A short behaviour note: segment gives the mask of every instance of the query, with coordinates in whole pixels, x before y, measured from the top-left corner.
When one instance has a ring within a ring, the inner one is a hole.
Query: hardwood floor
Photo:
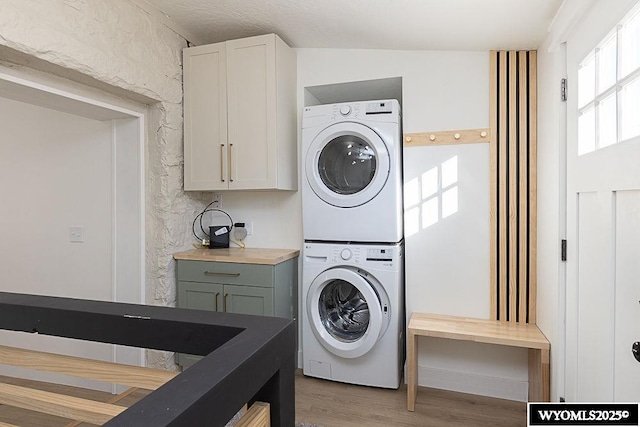
[[[399,390],[382,389],[338,383],[303,376],[300,370],[296,372],[296,421],[304,423],[316,424],[325,427],[401,427],[420,426],[437,427],[442,426],[451,427],[486,427],[521,426],[526,425],[526,403],[517,402],[419,387],[415,412],[407,412],[406,407],[406,388],[403,384]],[[55,427],[70,426],[70,420],[3,405],[0,405],[0,424],[6,423],[27,427]],[[54,384],[34,382],[5,377],[0,377],[0,382],[25,386],[105,402],[112,398],[112,394]],[[130,406],[149,392],[139,390],[120,401],[119,405]]]
[[[305,377],[298,371],[296,377],[296,421],[316,424],[326,427],[383,427],[403,427],[416,426],[425,427],[454,426],[474,427],[521,426],[526,425],[526,403],[498,399],[421,387],[418,390],[415,412],[406,411],[406,386],[402,385],[399,390],[391,390],[351,385]]]

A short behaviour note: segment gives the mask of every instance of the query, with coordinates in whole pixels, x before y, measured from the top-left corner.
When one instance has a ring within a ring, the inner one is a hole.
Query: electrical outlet
[[[211,208],[218,209],[222,209],[222,195],[219,193],[214,193]]]
[[[70,242],[81,243],[85,242],[84,241],[84,231],[83,227],[79,226],[71,226],[73,227],[69,227],[69,236]]]

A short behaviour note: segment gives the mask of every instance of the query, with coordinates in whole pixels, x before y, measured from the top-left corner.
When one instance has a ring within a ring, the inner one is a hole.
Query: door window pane
[[[598,147],[601,148],[617,143],[616,116],[616,97],[614,93],[600,102],[599,107]]]
[[[593,100],[595,96],[595,55],[592,55],[584,61],[578,72],[578,105],[581,107]]]
[[[621,140],[625,140],[640,135],[640,78],[638,78],[623,87],[621,91]]]
[[[619,33],[620,41],[620,58],[621,70],[619,78],[627,75],[631,72],[640,67],[640,10],[635,13],[635,15],[623,25]]]
[[[578,155],[582,155],[591,152],[595,150],[595,108],[590,108],[580,115],[578,119]]]
[[[598,52],[598,94],[602,93],[615,84],[616,80],[616,34],[614,33],[609,40],[605,42]]]
[[[577,96],[578,104],[578,155],[585,154],[621,141],[640,136],[640,3],[632,11],[628,13],[608,35],[587,55],[578,68]]]

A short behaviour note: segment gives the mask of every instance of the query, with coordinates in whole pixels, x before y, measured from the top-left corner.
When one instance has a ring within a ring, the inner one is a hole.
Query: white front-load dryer
[[[303,249],[302,330],[303,371],[305,375],[348,383],[389,388],[399,388],[404,360],[404,308],[403,243],[386,245],[372,244],[350,244],[306,242]]]
[[[399,103],[395,100],[384,100],[312,106],[304,108],[302,122],[302,188],[303,240],[357,242],[399,242],[403,237],[402,154],[401,119]]]

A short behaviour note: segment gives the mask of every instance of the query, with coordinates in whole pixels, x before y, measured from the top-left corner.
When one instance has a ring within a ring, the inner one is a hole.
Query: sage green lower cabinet
[[[177,260],[177,307],[182,308],[266,316],[274,316],[295,319],[297,312],[298,258],[296,257],[274,265],[253,264],[206,261]],[[201,357],[187,354],[176,354],[176,363],[184,369],[198,361]]]

